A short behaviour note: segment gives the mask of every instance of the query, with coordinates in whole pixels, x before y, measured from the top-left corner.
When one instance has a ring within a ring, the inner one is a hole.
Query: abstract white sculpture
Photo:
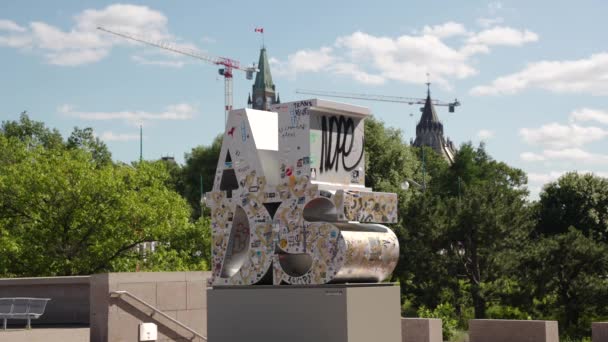
[[[397,223],[397,195],[390,193],[376,193],[365,187],[364,120],[370,113],[366,108],[328,101],[315,99],[274,105],[269,112],[249,109],[232,110],[228,117],[213,190],[205,195],[212,212],[213,246],[213,285],[250,285],[271,280],[273,284],[323,284],[331,282],[378,282],[387,278],[395,268],[399,255],[399,246],[395,234],[387,227],[375,223]]]

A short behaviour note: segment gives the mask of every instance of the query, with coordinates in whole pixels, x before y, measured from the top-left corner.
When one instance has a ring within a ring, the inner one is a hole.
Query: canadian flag
[[[255,30],[253,31],[257,32],[264,33],[264,28],[255,28]]]

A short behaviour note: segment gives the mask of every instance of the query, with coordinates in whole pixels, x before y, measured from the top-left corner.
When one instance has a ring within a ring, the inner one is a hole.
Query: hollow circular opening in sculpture
[[[326,222],[334,222],[338,221],[338,217],[337,210],[334,204],[330,199],[321,197],[320,198],[316,198],[308,202],[305,206],[303,212],[303,216],[306,221],[311,222],[317,222],[321,221]]]
[[[236,206],[235,212],[233,217],[230,235],[226,250],[226,255],[224,260],[224,264],[222,268],[221,277],[227,278],[232,276],[238,272],[246,260],[247,258],[250,242],[250,227],[248,218],[246,212],[240,206]]]
[[[289,275],[289,276],[296,277],[302,276],[307,273],[310,269],[312,265],[312,256],[305,253],[299,254],[279,254],[279,262],[283,271]]]

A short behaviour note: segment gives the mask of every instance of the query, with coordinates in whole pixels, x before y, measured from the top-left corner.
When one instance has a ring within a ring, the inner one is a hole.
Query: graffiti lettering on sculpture
[[[289,114],[290,120],[288,125],[279,128],[279,134],[281,138],[293,137],[297,136],[296,135],[295,131],[302,130],[307,128],[304,117],[307,117],[309,113],[308,110],[312,105],[312,101],[301,101],[292,104],[291,106],[288,106],[289,110]]]
[[[321,173],[333,170],[338,171],[340,163],[343,169],[349,172],[355,169],[359,164],[363,157],[363,151],[364,139],[362,135],[361,140],[358,150],[360,150],[358,158],[351,164],[347,163],[347,159],[353,151],[355,144],[355,125],[352,118],[346,118],[342,115],[338,117],[332,115],[328,120],[327,116],[322,116],[322,130],[321,157],[319,169]]]

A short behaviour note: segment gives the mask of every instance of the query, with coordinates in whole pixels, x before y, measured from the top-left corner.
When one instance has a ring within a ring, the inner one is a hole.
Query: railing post
[[[26,311],[27,321],[27,325],[26,329],[29,330],[31,330],[31,321],[30,310],[32,302],[32,299],[28,299]]]

